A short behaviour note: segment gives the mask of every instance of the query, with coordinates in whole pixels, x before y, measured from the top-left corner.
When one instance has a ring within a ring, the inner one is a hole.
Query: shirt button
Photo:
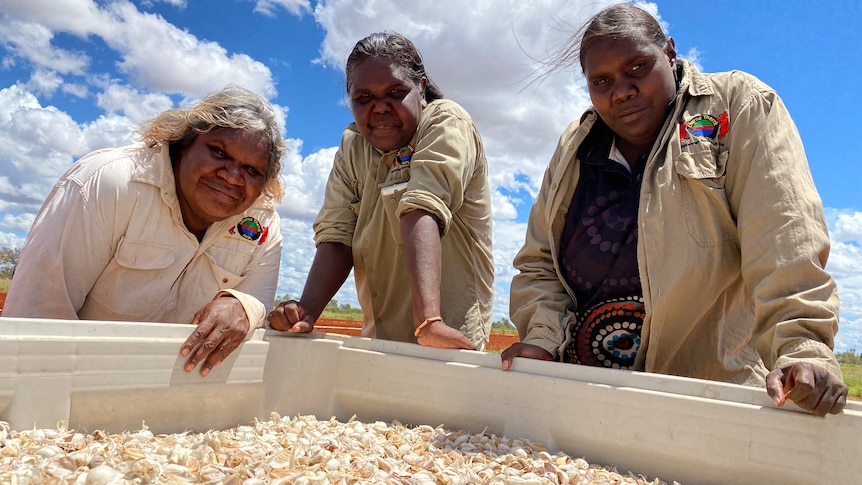
[[[223,278],[222,281],[224,283],[228,283],[228,279],[227,278]]]

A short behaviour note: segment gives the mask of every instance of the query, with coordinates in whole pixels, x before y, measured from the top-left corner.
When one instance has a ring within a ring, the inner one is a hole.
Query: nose
[[[234,185],[241,185],[244,181],[241,168],[238,162],[230,160],[227,160],[219,171],[221,175],[225,180]]]
[[[637,94],[637,90],[634,84],[630,82],[622,82],[616,84],[613,94],[613,101],[618,103],[626,101],[632,98]]]
[[[388,100],[384,98],[375,98],[372,102],[372,108],[373,112],[378,113],[385,113],[391,110],[391,107]]]

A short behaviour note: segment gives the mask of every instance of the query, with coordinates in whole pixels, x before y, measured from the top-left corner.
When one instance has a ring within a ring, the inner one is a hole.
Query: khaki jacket
[[[404,162],[397,160],[397,151],[382,153],[365,141],[353,123],[346,128],[328,180],[324,203],[314,224],[315,243],[334,242],[352,247],[355,280],[364,318],[363,335],[399,341],[415,342],[410,278],[400,232],[400,216],[409,210],[422,209],[436,216],[440,225],[442,253],[441,296],[441,315],[446,323],[460,330],[478,346],[482,346],[490,334],[494,266],[491,245],[491,202],[486,160],[481,140],[468,113],[452,100],[433,101],[423,109],[417,131],[410,143],[414,148],[412,159]]]
[[[273,305],[278,275],[282,239],[277,214],[269,201],[262,196],[246,213],[212,224],[200,244],[184,225],[177,198],[173,171],[166,149],[149,149],[140,144],[126,147],[96,151],[76,162],[56,185],[42,207],[24,244],[2,316],[174,323],[191,323],[195,313],[208,302],[226,292],[237,297],[245,308],[251,329],[262,326],[264,318]]]
[[[681,84],[673,110],[648,158],[638,210],[638,260],[646,310],[641,346],[634,366],[639,370],[761,386],[768,371],[800,360],[822,365],[840,379],[841,372],[832,350],[833,338],[838,329],[838,296],[835,282],[825,270],[830,244],[821,202],[811,176],[799,134],[785,106],[774,91],[752,76],[739,71],[705,75],[683,60]],[[547,169],[529,219],[526,240],[513,265],[520,271],[511,284],[510,314],[524,342],[540,346],[556,356],[574,315],[573,293],[560,275],[558,242],[580,170],[576,150],[598,117],[592,109],[564,132]]]

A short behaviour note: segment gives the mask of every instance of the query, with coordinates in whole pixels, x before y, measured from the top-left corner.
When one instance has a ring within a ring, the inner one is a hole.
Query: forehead
[[[407,69],[392,59],[385,57],[370,57],[357,64],[351,75],[349,82],[349,91],[364,90],[368,90],[378,87],[386,87],[393,84],[402,84],[409,85],[414,84],[408,74]]]
[[[590,72],[610,67],[616,64],[623,64],[639,57],[657,57],[664,53],[661,48],[653,42],[640,36],[608,36],[593,40],[582,53],[583,66],[585,74],[589,75]]]
[[[217,128],[208,132],[197,135],[193,142],[218,145],[233,158],[248,163],[268,165],[268,141],[264,133],[233,128]]]

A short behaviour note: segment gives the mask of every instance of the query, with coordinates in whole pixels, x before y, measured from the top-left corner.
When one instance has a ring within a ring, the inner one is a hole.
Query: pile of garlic
[[[406,427],[397,423],[365,423],[352,419],[345,423],[336,420],[320,421],[312,416],[301,416],[291,419],[273,413],[271,420],[238,426],[231,430],[155,435],[147,429],[110,435],[100,431],[89,434],[66,429],[64,422],[57,429],[11,430],[7,423],[0,422],[0,483],[20,485],[55,483],[83,485],[96,484],[175,484],[179,483],[253,485],[258,484],[664,484],[620,473],[560,453],[550,454],[540,443],[424,426]]]

